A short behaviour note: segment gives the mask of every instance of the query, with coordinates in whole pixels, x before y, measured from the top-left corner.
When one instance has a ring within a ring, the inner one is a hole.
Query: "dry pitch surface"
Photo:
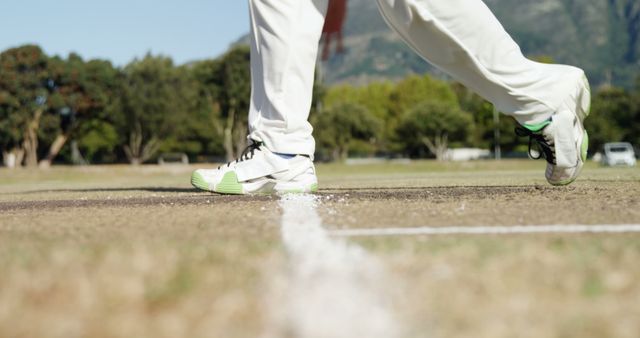
[[[361,166],[319,165],[321,191],[317,196],[259,197],[219,196],[193,191],[188,183],[191,167],[111,167],[55,168],[46,171],[0,170],[0,337],[92,337],[153,338],[172,337],[392,338],[415,337],[639,337],[640,326],[640,233],[580,234],[404,236],[337,238],[324,230],[403,227],[640,224],[640,169],[588,167],[578,183],[566,188],[551,188],[544,183],[541,163],[508,161],[443,164],[429,162]]]

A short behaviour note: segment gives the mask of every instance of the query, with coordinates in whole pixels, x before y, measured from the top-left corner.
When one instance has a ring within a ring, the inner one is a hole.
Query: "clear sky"
[[[177,64],[199,59],[215,57],[224,52],[232,42],[249,31],[248,0],[0,0],[0,51],[28,43],[39,44],[48,54],[65,56],[74,50],[84,58],[98,58],[111,60],[117,65],[124,65],[136,57],[144,56],[148,51],[172,57]]]

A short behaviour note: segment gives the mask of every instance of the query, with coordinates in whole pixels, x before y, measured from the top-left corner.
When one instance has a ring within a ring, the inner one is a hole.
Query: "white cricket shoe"
[[[534,159],[545,158],[548,163],[545,175],[548,182],[555,186],[569,185],[577,179],[586,160],[589,140],[588,134],[583,125],[583,121],[589,114],[591,99],[589,85],[586,78],[583,74],[575,92],[568,99],[558,112],[552,116],[550,120],[537,126],[525,125],[516,129],[517,135],[530,137],[529,146],[530,156]],[[538,147],[537,155],[533,153],[532,146],[535,141]]]
[[[199,169],[193,172],[191,179],[191,184],[198,189],[224,194],[260,194],[283,193],[307,193],[317,191],[318,186],[315,168],[312,161],[308,156],[298,155],[290,159],[286,159],[270,151],[260,142],[252,142],[237,160],[230,162],[215,169]]]

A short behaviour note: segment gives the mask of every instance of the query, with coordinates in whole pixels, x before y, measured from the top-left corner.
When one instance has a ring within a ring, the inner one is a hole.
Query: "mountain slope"
[[[524,1],[502,0],[485,0],[486,4],[491,8],[507,30],[520,45],[525,55],[533,58],[542,57],[550,58],[559,63],[573,64],[585,69],[594,85],[613,84],[628,87],[633,85],[636,77],[640,75],[640,0],[538,0]],[[345,53],[333,57],[322,65],[323,77],[327,83],[349,82],[354,83],[364,83],[380,79],[395,79],[403,77],[410,73],[431,73],[444,76],[412,52],[386,25],[380,15],[375,0],[350,0],[348,17],[345,27]]]

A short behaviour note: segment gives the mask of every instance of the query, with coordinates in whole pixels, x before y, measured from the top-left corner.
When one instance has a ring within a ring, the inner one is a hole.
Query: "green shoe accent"
[[[551,123],[551,119],[548,120],[538,124],[528,125],[530,124],[524,124],[523,126],[529,130],[533,132],[539,132]]]
[[[584,135],[581,147],[581,155],[583,162],[586,162],[587,158],[588,149],[589,145],[589,137],[587,132],[585,129],[584,134]]]
[[[194,172],[191,177],[191,183],[195,188],[206,191],[210,191],[209,185],[203,177],[199,173],[195,172]]]
[[[243,194],[243,187],[238,181],[237,174],[233,171],[231,171],[226,173],[220,183],[216,187],[214,191],[218,193],[227,194]]]
[[[318,185],[319,184],[316,183],[312,184],[310,188],[310,192],[317,192],[318,190]]]

